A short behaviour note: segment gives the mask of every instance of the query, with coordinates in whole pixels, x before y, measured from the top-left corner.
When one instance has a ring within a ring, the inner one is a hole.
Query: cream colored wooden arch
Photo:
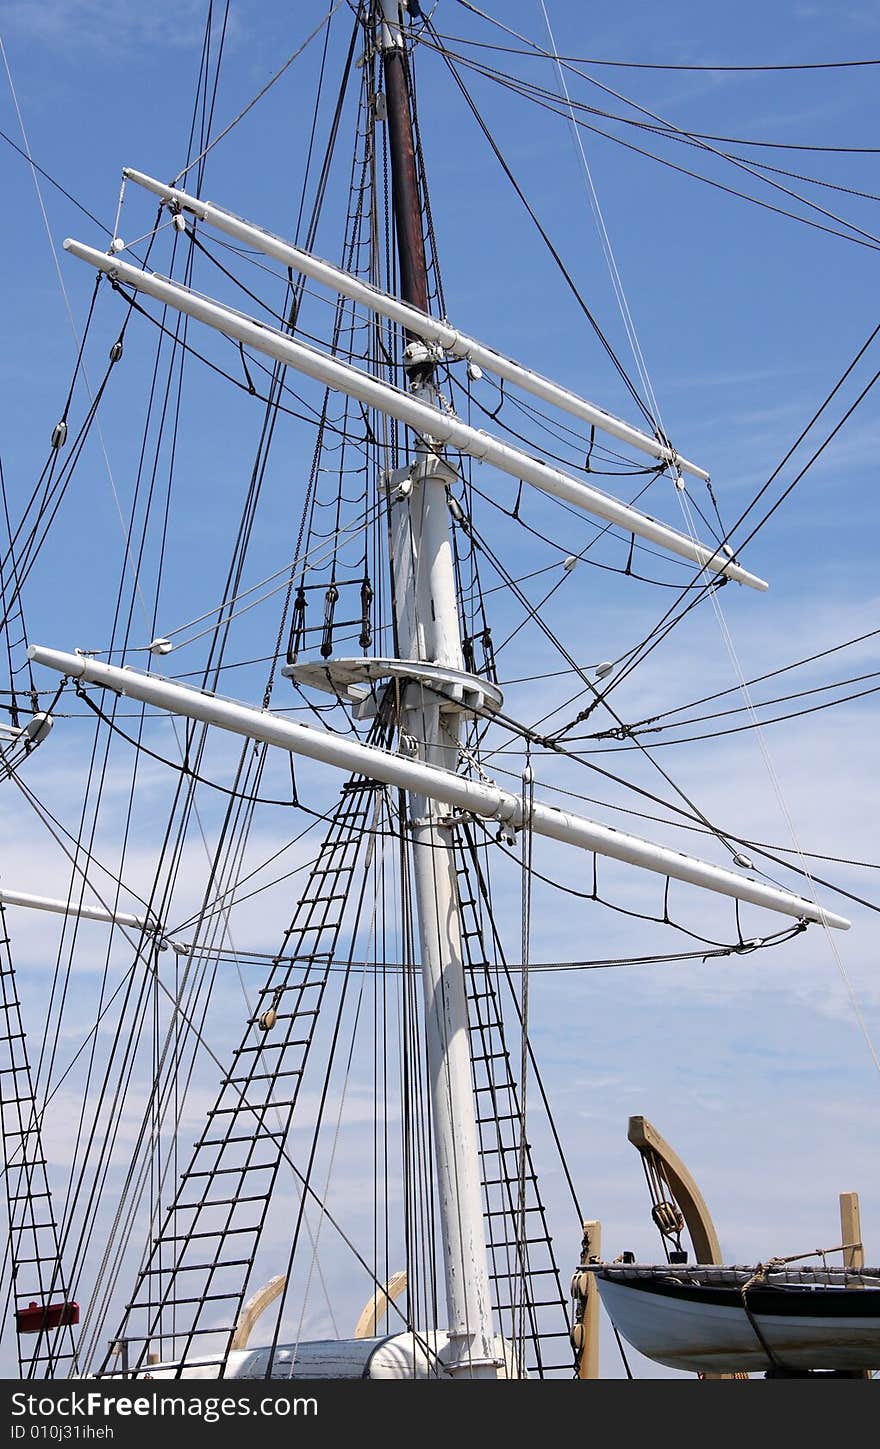
[[[718,1236],[706,1203],[694,1179],[681,1159],[650,1122],[644,1116],[631,1116],[628,1125],[628,1139],[644,1157],[654,1156],[662,1164],[663,1174],[683,1216],[693,1247],[695,1258],[698,1263],[722,1264],[722,1257]]]
[[[407,1287],[407,1274],[404,1269],[391,1276],[384,1288],[378,1288],[361,1313],[354,1331],[354,1338],[364,1338],[376,1336],[378,1325],[386,1314],[389,1304],[397,1299]]]
[[[268,1306],[278,1298],[283,1291],[286,1284],[286,1275],[278,1275],[271,1279],[250,1298],[244,1306],[237,1321],[231,1344],[231,1349],[243,1349],[247,1347],[252,1330],[258,1319]]]

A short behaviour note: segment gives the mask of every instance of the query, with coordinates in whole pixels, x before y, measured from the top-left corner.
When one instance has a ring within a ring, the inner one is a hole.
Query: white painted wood
[[[5,906],[16,906],[129,927],[134,929],[158,931],[159,923],[137,915],[109,910],[103,907],[77,903],[73,900],[56,899],[2,888],[0,892],[0,902]]]
[[[176,714],[214,724],[231,731],[439,801],[467,813],[503,822],[516,829],[523,824],[522,798],[488,782],[469,780],[442,768],[303,725],[249,706],[217,697],[156,676],[109,665],[90,657],[31,645],[28,657],[69,677],[95,683]],[[849,929],[850,921],[802,897],[582,817],[535,802],[530,826],[536,834],[557,840],[796,918],[818,922],[837,929]]]
[[[567,389],[453,327],[384,292],[341,269],[243,219],[224,208],[167,185],[131,168],[124,168],[125,177],[218,230],[403,326],[407,331],[439,347],[450,356],[471,361],[490,372],[650,456],[706,482],[710,474],[649,435]]]
[[[404,44],[400,20],[400,13],[401,7],[400,0],[381,0],[382,22],[378,31],[379,47],[382,51],[390,49],[401,48]]]
[[[767,589],[767,583],[732,561],[720,549],[707,547],[665,524],[476,428],[409,395],[354,367],[329,356],[247,316],[172,282],[68,238],[63,245],[70,253],[108,275],[305,374],[406,424],[420,435],[463,452],[611,524],[699,565],[704,569],[762,591]]]
[[[425,1012],[425,1033],[440,1238],[445,1277],[450,1373],[455,1377],[498,1378],[488,1266],[457,886],[449,832],[449,807],[418,788],[407,794]],[[392,506],[392,552],[399,647],[406,659],[434,662],[457,671],[464,670],[446,492],[449,468],[421,443],[407,493],[398,494]],[[442,711],[436,694],[415,680],[403,686],[401,727],[416,743],[417,759],[450,774],[458,766],[460,717],[456,711]],[[424,384],[419,397],[433,399],[433,385]]]
[[[763,1372],[772,1366],[743,1308],[702,1303],[648,1293],[598,1275],[598,1285],[602,1303],[620,1333],[635,1349],[665,1366],[689,1372]],[[802,1316],[754,1314],[769,1347],[785,1367],[801,1369],[872,1369],[880,1366],[880,1318],[809,1316],[809,1293],[805,1292]],[[842,1300],[850,1296],[845,1289],[813,1289],[838,1294]]]
[[[449,1335],[440,1329],[380,1337],[305,1342],[279,1345],[272,1357],[270,1378],[274,1380],[407,1379],[450,1378],[448,1362],[450,1352]],[[216,1354],[202,1357],[188,1357],[182,1371],[176,1362],[166,1362],[140,1371],[135,1377],[164,1379],[181,1378],[211,1380],[220,1377]],[[229,1352],[223,1378],[260,1380],[266,1378],[270,1350],[264,1346]],[[520,1377],[516,1359],[510,1344],[498,1337],[493,1350],[501,1366],[498,1377],[511,1378]]]

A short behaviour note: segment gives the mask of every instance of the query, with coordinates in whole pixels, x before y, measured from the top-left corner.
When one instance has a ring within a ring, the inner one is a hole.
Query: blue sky
[[[828,944],[817,930],[778,951],[726,962],[536,977],[532,1029],[587,1213],[603,1220],[606,1249],[657,1252],[639,1167],[624,1137],[629,1113],[652,1118],[696,1171],[732,1261],[837,1243],[837,1192],[858,1189],[869,1262],[880,1256],[880,1180],[871,1146],[878,1080]],[[681,451],[710,469],[724,520],[733,519],[768,475],[877,321],[875,251],[756,208],[586,133],[588,161],[666,429]],[[182,167],[205,9],[201,2],[106,8],[81,0],[6,5],[3,36],[34,158],[99,217],[113,220],[123,164],[166,178]],[[458,324],[627,417],[632,407],[435,58],[419,57],[421,114],[448,309]],[[746,678],[878,627],[876,574],[878,411],[873,393],[752,545],[745,562],[772,584],[767,596],[727,587],[719,598]],[[562,53],[678,64],[796,62],[880,55],[880,19],[872,8],[793,3],[654,7],[630,0],[589,16],[569,0],[547,6]],[[2,455],[11,497],[24,498],[38,473],[68,385],[75,349],[28,167],[5,144],[0,154],[8,217],[3,232]],[[876,69],[740,75],[595,69],[603,83],[687,130],[816,146],[872,146],[877,138]],[[175,627],[215,602],[259,421],[254,406],[194,371],[180,450],[161,629]],[[876,706],[871,698],[766,730],[766,748],[804,849],[876,861]],[[472,93],[591,307],[628,366],[631,360],[567,124],[482,80]],[[88,453],[25,601],[31,638],[60,647],[105,647],[120,550],[120,522],[100,448]],[[282,234],[292,230],[313,96],[314,46],[209,158],[204,194]],[[706,813],[740,835],[788,845],[787,825],[754,734],[656,752]],[[578,567],[545,615],[584,663],[617,657],[659,614],[658,591]],[[659,649],[617,696],[624,717],[638,718],[735,683],[732,663],[708,607]],[[218,127],[233,116],[321,18],[324,6],[234,3],[216,113]],[[666,938],[538,888],[532,957],[553,959],[678,948]],[[289,558],[311,446],[308,429],[288,425],[268,483],[247,580],[266,576]],[[102,413],[105,445],[123,508],[130,495],[147,369],[132,328],[122,373]],[[17,803],[3,814],[4,882],[21,890],[65,891],[64,865]],[[70,825],[77,815],[82,725],[70,720],[33,760],[32,783]],[[880,1034],[876,915],[857,907],[841,955],[875,1040]],[[758,158],[862,193],[880,194],[880,157],[771,151]],[[603,799],[584,811],[702,854],[708,845],[607,811],[633,797],[543,764],[538,777]],[[282,889],[236,915],[236,938],[271,949],[290,904]],[[166,784],[158,767],[144,782],[142,838],[127,879],[145,885]],[[43,195],[56,248],[66,234],[103,247],[107,237],[45,183]],[[507,703],[518,718],[535,719],[574,691],[567,680],[510,686]],[[777,178],[876,235],[877,201]],[[16,946],[36,985],[58,938],[41,920],[14,920]],[[880,667],[875,640],[797,675],[800,688]],[[534,545],[487,509],[481,523],[515,574],[534,566]],[[103,288],[86,365],[97,379],[120,317],[118,302]],[[498,662],[503,680],[555,668],[537,632]],[[441,33],[505,41],[450,0],[441,0],[433,19]],[[574,1260],[579,1243],[552,1171],[547,1184],[563,1266]],[[63,254],[60,262],[77,326],[85,319],[93,277]],[[349,1103],[342,1133],[351,1182],[366,1161],[361,1112]],[[528,499],[529,518],[584,547],[590,529]],[[616,895],[656,911],[658,882],[609,871]],[[539,4],[515,0],[502,9],[509,26],[544,41]],[[127,241],[150,228],[151,208],[129,188],[119,227]],[[821,863],[818,872],[873,898],[877,872]],[[542,845],[536,862],[545,873],[575,883],[583,866]],[[252,842],[255,861],[284,840],[285,822],[267,817]],[[650,789],[659,781],[645,762],[615,754],[607,763]],[[690,919],[726,933],[728,908],[691,900]],[[331,200],[316,250],[335,258],[341,203]],[[785,206],[786,199],[711,161],[709,174]],[[246,642],[275,639],[272,603],[243,625]],[[506,57],[522,73],[556,89],[550,62]],[[497,639],[519,616],[505,592],[492,596]],[[613,111],[623,105],[570,76],[573,97]],[[877,368],[870,355],[841,395],[835,420]],[[648,508],[676,524],[677,499],[656,484]],[[4,79],[0,127],[19,143],[18,123]],[[258,699],[258,676],[241,670],[227,692]],[[501,868],[501,898],[515,910],[517,878]],[[670,159],[701,170],[699,152],[668,146]],[[340,14],[333,52],[338,63],[348,20]],[[497,497],[510,506],[516,490],[496,477]],[[611,1345],[604,1345],[604,1372],[621,1372]],[[218,768],[228,768],[234,752],[215,743]],[[192,842],[190,895],[202,866]],[[111,853],[113,810],[101,823]],[[306,773],[318,800],[327,784]]]

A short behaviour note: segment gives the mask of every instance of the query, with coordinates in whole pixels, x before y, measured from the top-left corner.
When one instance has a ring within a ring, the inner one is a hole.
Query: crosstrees
[[[75,1344],[66,1281],[60,1258],[59,1236],[54,1214],[42,1138],[41,1121],[37,1108],[4,909],[0,902],[0,1116],[9,1234],[4,1266],[11,1275],[11,1303],[16,1330],[21,1319],[37,1332],[16,1332],[20,1377],[66,1377],[75,1365]],[[53,1308],[61,1321],[54,1325]],[[33,1303],[37,1310],[27,1313]]]
[[[130,1368],[143,1367],[150,1352],[182,1365],[196,1341],[212,1334],[217,1366],[222,1373],[264,1228],[340,932],[343,928],[352,876],[361,853],[374,796],[373,783],[355,778],[347,784],[278,954],[256,1000],[255,1009],[218,1092],[157,1237],[153,1241],[116,1339],[128,1343]]]

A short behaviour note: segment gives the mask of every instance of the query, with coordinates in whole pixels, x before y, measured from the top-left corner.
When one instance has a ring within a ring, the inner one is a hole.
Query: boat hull
[[[602,1302],[618,1331],[638,1352],[672,1369],[693,1372],[764,1372],[771,1368],[843,1370],[876,1369],[880,1364],[880,1290],[828,1288],[799,1291],[778,1288],[750,1290],[749,1303],[760,1337],[743,1307],[739,1287],[707,1288],[697,1284],[678,1285],[658,1278],[610,1278],[598,1273],[598,1285]]]

